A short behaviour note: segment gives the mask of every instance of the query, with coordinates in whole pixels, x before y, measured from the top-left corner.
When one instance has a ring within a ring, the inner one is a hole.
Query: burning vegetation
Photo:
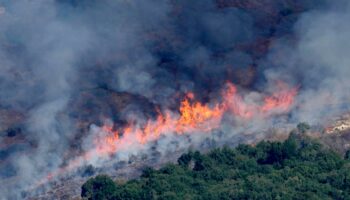
[[[137,178],[145,166],[160,168],[166,163],[172,162],[190,149],[205,152],[224,146],[234,147],[242,143],[256,145],[262,140],[284,140],[299,122],[306,122],[311,125],[301,124],[298,131],[312,138],[319,138],[325,145],[345,154],[349,146],[349,117],[337,118],[349,112],[350,86],[349,57],[346,52],[350,52],[348,23],[350,6],[346,1],[310,0],[306,1],[240,0],[157,0],[153,1],[129,0],[54,0],[22,1],[0,1],[0,185],[0,193],[6,199],[58,199],[78,197],[81,184],[91,176],[100,173],[108,174],[113,178]],[[238,158],[255,159],[260,166],[259,158],[239,152]],[[281,143],[267,145],[280,147]],[[281,167],[275,163],[269,163],[275,167]],[[254,149],[262,153],[264,149]],[[336,194],[340,191],[328,190]]]
[[[297,89],[288,87],[285,83],[279,82],[278,90],[271,95],[263,95],[262,99],[262,103],[254,102],[249,104],[244,101],[244,97],[240,96],[235,85],[231,83],[227,83],[226,89],[221,92],[222,94],[221,102],[210,105],[201,103],[196,100],[193,93],[187,93],[181,103],[177,113],[167,110],[164,114],[159,111],[154,119],[149,119],[143,124],[135,120],[128,122],[128,124],[121,128],[116,127],[113,123],[103,125],[94,136],[94,147],[76,158],[67,163],[67,165],[57,171],[52,172],[44,179],[38,182],[39,185],[43,184],[55,177],[63,174],[75,169],[91,159],[105,157],[122,152],[128,151],[130,147],[135,147],[156,141],[162,137],[172,134],[179,135],[204,134],[208,134],[221,127],[223,119],[225,114],[231,117],[237,117],[243,120],[252,120],[252,118],[266,118],[270,115],[283,114],[289,111],[293,104]]]
[[[288,88],[284,83],[280,83],[279,90],[274,93],[270,96],[264,96],[262,106],[255,102],[249,104],[244,101],[244,97],[239,95],[236,86],[231,83],[227,83],[227,89],[223,91],[222,102],[214,103],[211,105],[201,103],[196,100],[193,93],[187,93],[184,100],[180,103],[179,113],[174,113],[167,111],[163,114],[159,112],[155,120],[150,119],[143,125],[137,122],[131,122],[125,127],[120,129],[116,128],[112,125],[105,125],[101,128],[101,132],[105,135],[95,141],[98,154],[117,153],[119,149],[127,148],[135,143],[144,144],[148,142],[157,140],[162,136],[168,134],[190,134],[207,133],[219,128],[224,114],[226,114],[246,120],[258,117],[266,117],[272,114],[282,114],[288,112],[293,104],[295,96],[297,93],[297,88]]]

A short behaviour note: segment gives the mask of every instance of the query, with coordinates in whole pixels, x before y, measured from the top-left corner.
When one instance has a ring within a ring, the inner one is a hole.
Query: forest
[[[214,149],[205,154],[191,151],[182,155],[175,164],[168,164],[158,170],[149,167],[144,169],[140,178],[124,182],[112,179],[106,175],[97,175],[83,184],[81,195],[82,199],[129,200],[154,199],[161,200],[181,200],[185,199],[201,200],[210,199],[214,200],[245,199],[281,199],[285,200],[292,199],[350,199],[350,165],[348,152],[343,156],[323,145],[314,139],[291,133],[288,139],[282,142],[278,141],[262,141],[254,145],[241,144],[235,148],[225,147]]]

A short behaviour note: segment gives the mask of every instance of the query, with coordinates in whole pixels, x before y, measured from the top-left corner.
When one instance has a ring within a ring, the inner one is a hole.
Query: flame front
[[[179,135],[187,133],[202,132],[209,132],[219,127],[220,125],[221,119],[226,109],[222,105],[218,104],[213,106],[205,105],[199,102],[194,102],[192,97],[194,97],[192,93],[189,93],[181,103],[179,110],[180,114],[178,115],[166,110],[165,114],[159,113],[156,120],[148,120],[144,126],[130,124],[125,127],[122,132],[114,131],[112,125],[104,125],[101,130],[105,133],[107,133],[105,137],[97,138],[95,142],[98,152],[102,154],[109,153],[114,153],[134,143],[144,144],[148,142],[157,140],[163,135],[174,133]]]
[[[131,123],[122,129],[122,131],[114,131],[110,125],[104,125],[101,130],[106,134],[104,137],[96,139],[95,143],[99,154],[110,154],[118,152],[120,150],[124,150],[134,144],[144,144],[159,139],[162,135],[173,134],[181,135],[184,134],[190,134],[210,132],[220,127],[225,112],[229,115],[247,120],[259,116],[263,117],[277,113],[284,113],[289,111],[294,102],[295,97],[297,93],[297,88],[290,88],[285,84],[280,81],[277,85],[278,90],[270,96],[264,96],[262,104],[256,103],[247,103],[239,93],[235,85],[231,83],[227,83],[226,89],[222,93],[222,101],[211,104],[206,104],[196,101],[193,93],[188,93],[181,103],[178,114],[174,113],[170,111],[160,112],[155,120],[149,120],[143,125]]]
[[[227,82],[226,89],[222,91],[221,101],[210,104],[206,104],[196,101],[193,93],[188,93],[181,103],[179,108],[179,112],[175,113],[169,110],[163,112],[159,112],[155,120],[149,119],[145,124],[131,122],[126,126],[118,130],[114,130],[113,125],[105,125],[101,127],[94,141],[96,148],[90,150],[72,160],[64,167],[51,173],[37,184],[40,185],[50,180],[55,177],[65,173],[78,167],[87,161],[94,158],[107,156],[122,151],[127,150],[136,145],[142,145],[156,140],[165,135],[170,134],[180,135],[187,134],[192,134],[209,133],[214,130],[220,128],[223,118],[225,114],[245,120],[251,119],[255,117],[266,117],[273,114],[279,114],[288,112],[293,104],[297,92],[297,88],[290,88],[285,83],[279,82],[277,85],[277,90],[271,95],[263,97],[263,103],[255,102],[246,102],[243,96],[239,94],[236,85]]]

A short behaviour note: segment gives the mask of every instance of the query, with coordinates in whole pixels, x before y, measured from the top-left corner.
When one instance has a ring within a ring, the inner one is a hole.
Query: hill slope
[[[215,149],[207,154],[202,154],[198,152],[190,152],[182,155],[178,160],[178,164],[169,164],[158,170],[148,168],[144,170],[141,178],[124,182],[119,181],[115,183],[108,176],[100,175],[87,181],[82,187],[82,197],[88,199],[350,199],[350,165],[349,160],[343,158],[338,154],[326,148],[319,143],[308,138],[302,138],[298,135],[292,134],[285,142],[260,142],[254,147],[247,145],[240,145],[234,149],[228,148]]]

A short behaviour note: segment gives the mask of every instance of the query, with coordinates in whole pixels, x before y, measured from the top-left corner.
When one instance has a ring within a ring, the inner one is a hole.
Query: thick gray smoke
[[[270,52],[266,65],[269,65],[264,72],[267,77],[272,77],[283,78],[300,85],[301,89],[298,98],[297,108],[294,110],[293,115],[297,121],[306,121],[313,124],[321,123],[333,116],[349,111],[350,89],[350,82],[349,78],[350,72],[350,59],[347,53],[350,49],[349,36],[350,38],[350,28],[346,25],[349,18],[350,4],[339,1],[331,4],[331,6],[302,14],[294,27],[297,42],[293,44],[290,40],[282,39],[275,43]]]
[[[68,163],[71,155],[79,155],[93,146],[93,138],[102,123],[124,123],[126,118],[144,119],[154,117],[155,108],[173,110],[178,107],[179,99],[184,92],[193,91],[202,102],[209,102],[217,97],[227,80],[235,83],[245,93],[247,101],[255,101],[261,92],[271,92],[275,80],[281,80],[300,88],[294,108],[289,116],[275,120],[279,123],[293,124],[302,121],[317,124],[348,109],[350,96],[350,57],[346,55],[350,50],[350,28],[346,25],[350,19],[350,8],[347,2],[318,3],[319,1],[308,1],[296,3],[266,1],[266,7],[253,0],[248,1],[253,9],[244,9],[234,1],[192,0],[167,1],[117,0],[20,0],[16,1],[0,0],[0,111],[7,116],[0,116],[0,168],[0,194],[2,199],[20,199],[26,197],[24,192],[32,188],[49,173]],[[275,121],[257,119],[249,123],[229,121],[240,126],[223,125],[219,132],[208,137],[207,146],[215,145],[213,140],[232,139],[231,144],[237,144],[242,137],[262,138],[252,133],[275,125]],[[164,155],[170,152],[182,150],[203,143],[204,138],[199,134],[192,137],[170,135],[151,145],[157,145],[157,151]],[[5,134],[10,133],[13,126],[20,129],[19,142],[12,144]],[[152,147],[133,148],[126,154],[116,155],[115,160],[128,160],[129,156]],[[12,112],[20,114],[21,120],[13,124],[7,122]],[[94,159],[87,163],[103,166],[104,162]],[[233,137],[242,132],[248,133],[239,137]]]
[[[19,198],[23,186],[30,186],[44,173],[56,168],[62,163],[62,156],[68,145],[67,140],[74,131],[71,127],[70,120],[60,116],[60,112],[66,109],[67,103],[74,88],[70,83],[78,76],[76,67],[82,54],[88,49],[91,39],[90,33],[78,23],[67,22],[57,17],[58,12],[53,1],[43,1],[11,1],[1,4],[3,12],[0,16],[0,58],[0,86],[1,90],[0,99],[0,106],[4,109],[13,110],[24,113],[25,119],[20,126],[30,144],[18,144],[17,147],[25,146],[27,153],[23,153],[4,149],[9,156],[4,165],[8,165],[15,170],[17,176],[8,180],[2,178],[1,183],[4,187],[0,187],[2,198]],[[1,124],[4,128],[6,128],[6,124]]]

